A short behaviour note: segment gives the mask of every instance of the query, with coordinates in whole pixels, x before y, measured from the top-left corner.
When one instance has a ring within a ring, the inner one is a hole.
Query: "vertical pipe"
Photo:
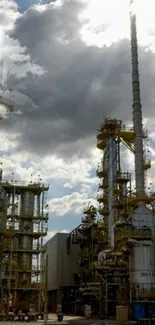
[[[135,133],[135,171],[136,187],[137,197],[143,197],[145,193],[144,184],[144,179],[143,158],[143,140],[142,119],[142,108],[140,96],[140,84],[139,77],[138,56],[137,36],[136,23],[136,16],[137,15],[130,13],[131,35],[131,52],[132,74],[132,81],[133,111],[133,125]]]
[[[43,287],[44,277],[44,272],[43,268],[44,262],[44,255],[43,238],[43,230],[44,214],[44,198],[45,194],[44,190],[44,186],[43,184],[42,191],[42,198],[40,198],[41,208],[41,226],[40,224],[41,231],[40,246],[41,246],[40,263],[40,288],[38,305],[39,307],[39,311],[41,311],[41,300],[43,292],[42,285]]]

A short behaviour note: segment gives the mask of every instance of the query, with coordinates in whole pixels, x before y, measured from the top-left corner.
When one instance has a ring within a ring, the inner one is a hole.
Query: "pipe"
[[[115,236],[114,232],[117,225],[127,224],[126,223],[126,222],[122,220],[118,220],[117,222],[112,225],[111,230],[111,248],[107,250],[102,250],[104,251],[99,252],[98,257],[98,261],[103,261],[101,260],[106,259],[106,257],[107,253],[111,253],[114,250],[115,246]]]
[[[142,118],[142,108],[140,94],[139,68],[138,63],[138,49],[137,40],[136,19],[136,15],[132,13],[130,13],[131,35],[131,52],[132,74],[132,86],[133,106],[132,104],[133,110],[133,124],[135,135],[135,169],[136,189],[137,197],[144,197],[145,193],[144,177],[143,160],[143,139]],[[134,1],[131,1],[131,5],[132,3]]]

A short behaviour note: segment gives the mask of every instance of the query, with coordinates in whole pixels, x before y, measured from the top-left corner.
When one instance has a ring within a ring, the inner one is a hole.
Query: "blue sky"
[[[41,2],[40,0],[15,0],[15,1],[18,5],[19,7],[19,11],[22,12],[29,8],[32,4],[33,5],[37,4]],[[56,0],[50,1],[52,0],[42,0],[42,3],[46,3],[53,2]]]
[[[38,2],[38,0],[15,0],[15,1],[18,5],[19,6],[19,10],[22,12],[29,8],[31,5],[39,3]]]

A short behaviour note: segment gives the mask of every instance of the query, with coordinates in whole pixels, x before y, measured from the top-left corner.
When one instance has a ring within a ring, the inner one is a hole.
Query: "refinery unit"
[[[146,172],[151,166],[151,162],[146,149],[147,132],[143,129],[142,120],[142,108],[141,104],[138,59],[138,53],[136,23],[136,15],[130,12],[131,34],[131,52],[132,74],[133,114],[133,127],[126,127],[121,120],[116,119],[106,118],[100,128],[97,135],[97,148],[101,150],[103,154],[103,158],[97,172],[99,179],[99,192],[97,199],[99,205],[98,209],[90,205],[84,212],[84,216],[80,225],[70,233],[69,239],[71,244],[78,243],[80,246],[80,253],[79,262],[81,267],[80,282],[81,283],[77,293],[79,310],[85,305],[89,305],[93,313],[102,313],[109,316],[116,316],[117,306],[124,306],[130,307],[130,317],[149,317],[155,313],[155,244],[154,240],[155,230],[155,201],[154,196],[148,193],[146,185]],[[132,174],[121,169],[121,147],[123,143],[133,154],[135,159],[135,181],[136,189],[134,189]]]
[[[0,297],[3,308],[7,307],[15,310],[17,309],[28,310],[32,308],[39,312],[43,311],[43,296],[45,289],[45,274],[46,270],[43,263],[43,239],[47,234],[47,228],[48,214],[45,210],[46,204],[46,194],[48,190],[48,186],[40,182],[36,183],[30,182],[9,182],[1,180],[0,183],[0,193],[1,225],[1,248],[2,252],[1,259],[1,288]]]

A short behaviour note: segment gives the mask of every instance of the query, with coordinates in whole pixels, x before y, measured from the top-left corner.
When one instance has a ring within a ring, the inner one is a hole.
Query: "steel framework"
[[[47,234],[48,223],[47,197],[48,185],[38,182],[39,183],[13,182],[1,181],[0,185],[2,189],[3,195],[1,202],[3,217],[3,221],[5,215],[5,228],[6,230],[3,235],[3,254],[1,276],[1,303],[5,303],[13,308],[29,309],[32,304],[37,311],[41,311],[42,305],[43,294],[45,283],[43,282],[46,270],[43,263],[43,239]]]

